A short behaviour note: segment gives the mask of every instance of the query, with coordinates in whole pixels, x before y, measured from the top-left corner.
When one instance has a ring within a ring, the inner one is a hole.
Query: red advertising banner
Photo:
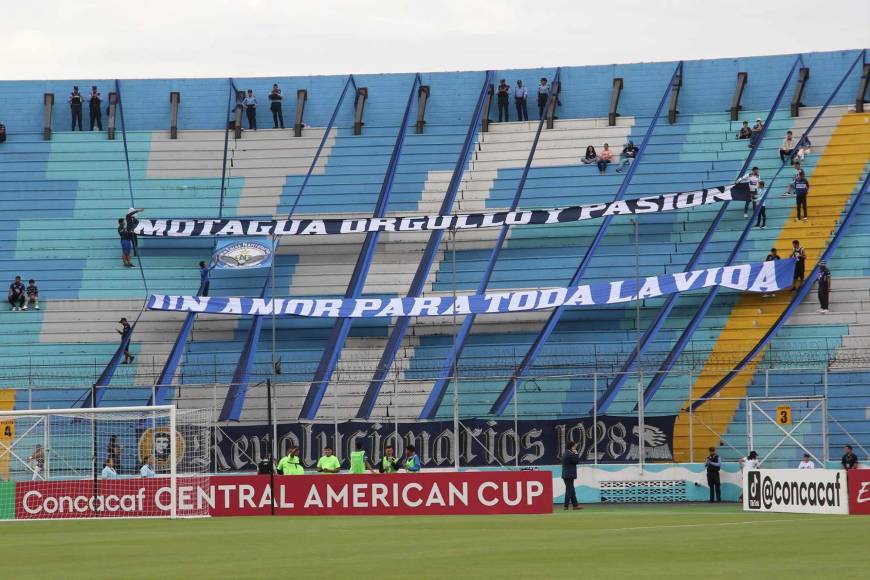
[[[847,472],[849,503],[849,514],[857,514],[870,515],[870,469],[854,469]]]
[[[470,514],[527,514],[552,513],[552,474],[548,471],[524,471],[518,472],[486,471],[383,475],[343,475],[275,476],[275,513],[281,515],[447,515]],[[108,517],[140,517],[168,515],[171,509],[171,489],[168,478],[142,479],[99,480],[95,488],[93,481],[20,482],[16,487],[16,519]],[[213,476],[209,478],[177,478],[177,516],[199,515],[226,516],[267,515],[271,513],[272,497],[269,475],[259,476]]]

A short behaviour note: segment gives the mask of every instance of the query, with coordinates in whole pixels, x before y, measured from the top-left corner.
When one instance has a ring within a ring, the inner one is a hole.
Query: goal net
[[[177,409],[173,406],[130,407],[20,411],[0,411],[0,490],[1,518],[30,519],[52,519],[126,517],[193,517],[209,515],[209,505],[203,499],[209,492],[209,454],[211,435],[211,416],[207,410]]]

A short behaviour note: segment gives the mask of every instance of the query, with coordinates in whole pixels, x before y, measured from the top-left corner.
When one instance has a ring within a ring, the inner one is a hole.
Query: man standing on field
[[[721,486],[720,477],[721,461],[715,447],[710,447],[708,456],[705,461],[705,465],[707,473],[707,479],[710,496],[709,503],[721,502]]]
[[[562,457],[562,478],[565,485],[564,506],[565,511],[569,509],[569,502],[574,510],[583,509],[579,506],[576,494],[575,483],[577,476],[577,466],[580,462],[577,446],[575,442],[569,442],[565,451]]]

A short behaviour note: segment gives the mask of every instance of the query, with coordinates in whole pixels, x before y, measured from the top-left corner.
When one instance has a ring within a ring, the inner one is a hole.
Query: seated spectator
[[[27,286],[26,291],[27,302],[23,309],[24,310],[28,310],[28,307],[31,306],[36,310],[40,310],[39,303],[39,291],[34,279],[30,279]]]
[[[750,139],[751,137],[752,131],[749,125],[748,121],[743,121],[742,126],[739,131],[737,135],[737,140]]]
[[[786,132],[786,137],[784,138],[779,151],[781,162],[785,162],[786,157],[791,156],[793,151],[795,151],[797,142],[793,139],[793,134],[791,130]]]
[[[808,137],[807,138],[804,134],[798,142],[797,148],[792,157],[793,164],[798,164],[803,162],[805,158],[811,151],[811,143]]]
[[[757,145],[763,131],[764,127],[763,123],[761,118],[757,118],[756,122],[751,131],[750,142],[749,147],[753,148]]]
[[[0,122],[0,143],[5,142],[6,140],[6,128],[4,124]]]
[[[593,145],[587,146],[585,154],[583,158],[581,158],[582,163],[587,164],[596,163],[598,159],[596,151]]]
[[[617,174],[621,172],[631,165],[636,157],[638,149],[633,143],[630,139],[624,147],[621,154],[621,160],[616,169]]]
[[[25,289],[20,276],[16,276],[14,282],[10,285],[8,293],[8,300],[12,311],[18,311],[25,307]]]
[[[612,162],[612,153],[607,143],[605,143],[603,149],[601,153],[598,157],[597,165],[600,173],[602,175],[605,173],[607,165]]]
[[[115,467],[113,459],[109,456],[104,464],[104,466],[101,472],[101,479],[114,479],[118,477]]]

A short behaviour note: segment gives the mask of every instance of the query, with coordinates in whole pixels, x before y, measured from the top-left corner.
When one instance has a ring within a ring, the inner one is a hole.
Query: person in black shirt
[[[509,104],[510,88],[506,83],[505,79],[501,79],[499,83],[497,90],[498,122],[509,122]]]
[[[130,344],[130,339],[132,331],[132,328],[125,317],[122,317],[119,322],[121,328],[116,330],[121,336],[121,341],[124,346],[124,361],[120,364],[129,364],[136,358],[129,353]]]
[[[537,101],[539,112],[539,119],[543,119],[544,117],[545,110],[549,97],[550,88],[546,77],[542,77],[538,88]]]
[[[273,85],[272,90],[268,97],[270,104],[270,109],[272,113],[274,128],[284,128],[283,114],[282,109],[282,93],[277,83]]]
[[[844,448],[844,455],[842,456],[841,463],[844,469],[848,470],[857,469],[858,467],[858,459],[851,445],[846,445]]]
[[[795,265],[793,281],[793,285],[790,291],[796,291],[803,282],[805,275],[805,265],[806,255],[804,250],[801,246],[799,240],[793,240],[793,250],[791,256],[796,260]]]
[[[745,139],[751,139],[752,131],[749,125],[748,121],[743,121],[742,126],[739,131],[736,138],[740,140]]]
[[[831,284],[831,273],[827,266],[825,261],[820,261],[817,280],[818,286],[818,297],[820,305],[819,313],[826,314],[828,313]]]
[[[130,207],[124,218],[126,228],[128,232],[132,245],[133,254],[138,257],[138,239],[135,233],[135,229],[139,223],[139,220],[134,215],[144,210],[141,208],[136,208]]]
[[[210,269],[205,261],[201,261],[199,262],[201,286],[200,287],[200,296],[208,296],[209,288],[210,285],[209,276]]]
[[[778,254],[778,250],[774,247],[770,249],[770,253],[766,257],[765,261],[772,261],[779,260],[782,258]],[[771,293],[766,293],[761,297],[766,298],[775,297],[775,294]]]
[[[707,479],[710,497],[709,502],[721,502],[721,488],[720,475],[721,463],[720,458],[716,451],[716,447],[710,447],[708,456],[705,461]]]
[[[95,123],[100,131],[102,131],[101,110],[101,96],[96,86],[92,86],[92,92],[88,98],[89,106],[89,114],[90,130],[93,131]]]
[[[30,279],[28,282],[28,285],[26,289],[27,303],[23,309],[27,310],[29,306],[33,306],[34,310],[40,310],[39,301],[39,291],[34,279]]]
[[[629,140],[627,144],[624,147],[621,154],[621,160],[616,169],[617,174],[621,172],[631,165],[636,157],[638,151],[638,147],[634,145],[633,141]]]
[[[566,449],[561,458],[562,466],[562,478],[565,485],[564,504],[564,509],[569,510],[569,503],[575,510],[582,509],[579,505],[576,495],[575,484],[577,477],[577,466],[580,462],[577,446],[575,442],[569,442]]]
[[[10,285],[8,293],[8,301],[12,311],[18,311],[25,307],[25,289],[20,276],[16,276],[14,282]]]
[[[130,258],[130,254],[133,248],[132,234],[127,230],[124,218],[120,218],[118,221],[118,227],[117,229],[120,240],[122,252],[122,262],[125,267],[133,267]]]
[[[71,94],[68,100],[71,108],[72,124],[72,131],[75,131],[76,126],[78,125],[79,131],[82,131],[82,110],[84,99],[83,95],[79,91],[78,86],[74,86]]]
[[[801,209],[803,209],[803,221],[808,221],[807,200],[807,195],[810,188],[809,183],[806,178],[803,170],[799,170],[798,175],[793,182],[793,190],[795,194],[796,206],[796,221],[801,220]]]
[[[107,445],[107,460],[112,460],[116,472],[121,473],[121,463],[122,447],[117,443],[118,435],[112,434]]]

